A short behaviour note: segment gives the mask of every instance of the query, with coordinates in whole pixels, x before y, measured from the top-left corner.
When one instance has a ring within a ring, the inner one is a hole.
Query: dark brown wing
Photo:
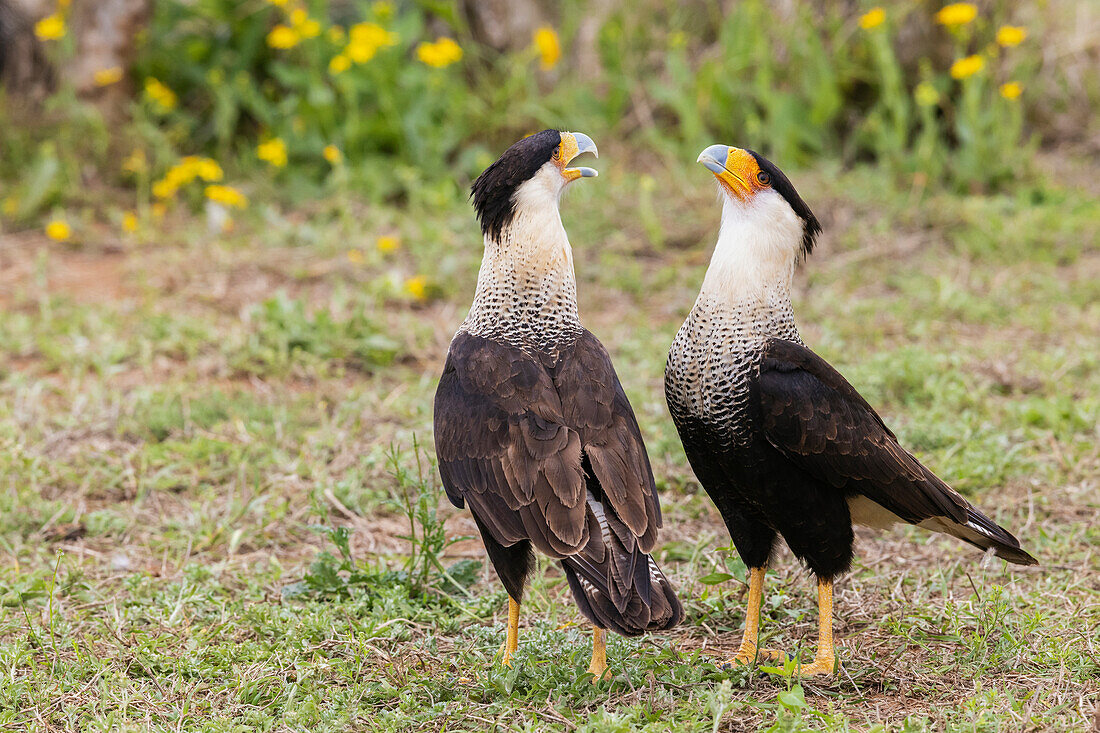
[[[763,428],[767,441],[812,476],[850,494],[860,493],[908,522],[916,524],[933,517],[944,517],[966,524],[969,506],[965,499],[926,469],[917,459],[899,445],[894,434],[883,423],[878,414],[834,368],[810,350],[792,342],[776,339],[769,343],[754,386],[761,411]]]
[[[437,454],[442,481],[453,504],[462,507],[465,501],[498,541],[506,547],[528,538],[545,554],[560,558],[577,552],[589,540],[584,473],[581,464],[581,441],[579,433],[567,426],[558,392],[546,368],[534,358],[516,348],[470,334],[460,334],[453,340],[436,395],[434,421]]]
[[[584,331],[554,376],[566,424],[579,433],[582,449],[603,494],[602,501],[637,539],[641,551],[648,552],[652,549],[662,520],[652,470],[636,418],[605,348],[590,332]]]

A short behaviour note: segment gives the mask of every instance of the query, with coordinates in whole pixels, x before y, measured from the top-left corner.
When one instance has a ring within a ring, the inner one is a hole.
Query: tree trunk
[[[123,115],[132,92],[125,72],[135,58],[137,33],[149,22],[153,0],[73,0],[66,18],[67,31],[74,38],[75,54],[60,70],[62,76],[73,85],[80,96],[95,103],[109,118],[116,119]],[[0,0],[0,79],[9,91],[18,95],[32,95],[52,87],[53,73],[41,44],[34,35],[34,22],[54,11],[55,5],[51,0]],[[123,70],[122,81],[105,84],[96,80],[96,73],[117,68]]]

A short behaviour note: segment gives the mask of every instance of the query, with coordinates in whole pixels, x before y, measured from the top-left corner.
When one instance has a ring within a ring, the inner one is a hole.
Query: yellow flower
[[[460,46],[453,39],[446,37],[441,37],[435,43],[423,42],[417,46],[417,56],[419,60],[427,65],[437,68],[443,68],[462,59],[463,52]]]
[[[349,262],[356,265],[361,264],[365,261],[365,257],[362,251],[357,249],[352,249],[347,252],[347,258]]]
[[[161,202],[154,202],[150,208],[151,212],[156,219],[161,219],[167,214],[167,206]]]
[[[879,27],[884,23],[886,16],[884,9],[876,6],[860,17],[858,23],[861,29],[870,30]]]
[[[534,44],[539,53],[541,68],[545,70],[552,69],[557,63],[561,56],[561,49],[558,34],[550,27],[544,26],[535,31],[533,39]]]
[[[281,24],[275,26],[268,34],[266,40],[267,44],[272,48],[285,50],[292,48],[298,44],[301,39],[299,32],[293,28]]]
[[[351,60],[345,54],[338,54],[331,59],[329,63],[329,70],[332,75],[337,75],[347,70],[351,64]]]
[[[380,236],[376,241],[376,248],[383,253],[389,253],[397,250],[400,246],[400,240],[395,236],[388,235],[384,236]]]
[[[57,241],[64,241],[70,238],[71,234],[71,229],[65,221],[61,220],[52,220],[47,225],[45,229],[46,235],[51,239]]]
[[[145,82],[145,91],[148,96],[165,111],[169,111],[175,108],[178,103],[178,98],[174,92],[158,80],[152,77],[148,77]]]
[[[979,72],[984,68],[984,59],[978,55],[972,55],[955,61],[950,68],[950,74],[953,78],[961,80],[970,77]]]
[[[1001,96],[1008,100],[1015,100],[1021,96],[1023,89],[1022,85],[1018,82],[1013,81],[1000,85],[1000,92]]]
[[[417,300],[423,300],[426,298],[428,282],[426,277],[422,275],[417,276],[407,279],[404,286],[405,291]]]
[[[58,40],[64,37],[66,33],[66,29],[64,19],[61,14],[55,13],[36,22],[34,28],[35,35],[40,39],[45,40]]]
[[[288,4],[288,0],[268,0],[269,4],[278,7],[284,7]]]
[[[914,91],[914,97],[919,106],[931,106],[936,105],[939,101],[939,94],[933,85],[926,81],[918,84]]]
[[[1007,25],[999,28],[996,34],[996,42],[1003,47],[1010,47],[1018,45],[1024,41],[1027,36],[1027,32],[1026,28],[1019,26],[1008,26]]]
[[[342,44],[346,38],[346,34],[342,26],[336,25],[332,25],[326,32],[326,36],[331,43],[336,44]]]
[[[118,66],[109,68],[98,70],[93,74],[93,80],[96,86],[105,87],[116,83],[122,80],[123,76],[123,69]]]
[[[224,172],[217,162],[208,158],[198,158],[191,155],[184,159],[184,164],[188,166],[195,176],[200,178],[205,181],[210,182],[220,181],[224,176]]]
[[[122,163],[122,170],[127,173],[136,174],[141,173],[147,170],[147,160],[143,149],[135,148],[131,153]]]
[[[248,199],[236,189],[232,187],[223,185],[210,185],[205,188],[204,193],[207,199],[228,206],[242,209],[246,207],[248,203]]]
[[[133,211],[128,211],[123,216],[121,222],[121,227],[126,233],[134,233],[138,228],[139,223],[136,215]]]
[[[344,52],[353,62],[361,64],[370,61],[380,48],[392,46],[398,42],[398,35],[375,23],[364,22],[353,25],[349,32],[349,42]]]
[[[15,196],[9,196],[3,200],[2,204],[0,204],[0,213],[9,216],[14,216],[18,210],[19,206],[19,199]]]
[[[393,16],[393,7],[391,3],[385,0],[378,0],[371,5],[373,15],[381,20],[386,20]]]
[[[309,17],[307,11],[301,8],[295,8],[290,15],[290,22],[301,38],[305,39],[317,37],[321,32],[321,26],[319,22]]]
[[[287,148],[285,142],[280,138],[273,138],[257,146],[257,154],[258,158],[267,162],[276,167],[283,167],[287,165],[288,159]]]
[[[341,163],[343,159],[342,153],[336,145],[328,144],[323,150],[323,158],[331,164],[335,166]]]
[[[953,27],[964,25],[969,23],[975,19],[977,15],[977,7],[971,3],[955,3],[945,6],[935,14],[934,18],[936,22],[944,26]]]

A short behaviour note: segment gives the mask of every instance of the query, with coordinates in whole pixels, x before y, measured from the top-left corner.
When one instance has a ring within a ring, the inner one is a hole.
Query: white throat
[[[719,237],[700,291],[699,301],[717,301],[722,304],[746,307],[776,305],[785,300],[789,309],[791,286],[803,235],[802,221],[779,194],[772,191],[758,192],[749,204],[736,202],[723,192],[724,203]]]
[[[548,163],[534,176],[518,188],[514,194],[515,216],[496,239],[486,234],[484,241],[485,248],[473,304],[462,329],[474,335],[493,336],[518,344],[544,345],[570,339],[581,331],[576,300],[576,285],[571,247],[560,217],[558,204],[563,182],[558,168]]]

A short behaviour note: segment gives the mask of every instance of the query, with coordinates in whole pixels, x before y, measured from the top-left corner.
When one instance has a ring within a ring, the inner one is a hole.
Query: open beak
[[[742,152],[738,149],[725,145],[717,144],[708,147],[702,151],[696,160],[709,170],[723,183],[733,191],[740,194],[740,190],[751,194],[752,189],[748,182],[728,165],[732,154]]]
[[[565,167],[575,158],[584,153],[591,153],[598,159],[598,151],[595,143],[590,137],[582,133],[562,132],[561,148],[562,174],[566,180],[570,181],[585,177],[598,177],[598,171],[588,167]]]

